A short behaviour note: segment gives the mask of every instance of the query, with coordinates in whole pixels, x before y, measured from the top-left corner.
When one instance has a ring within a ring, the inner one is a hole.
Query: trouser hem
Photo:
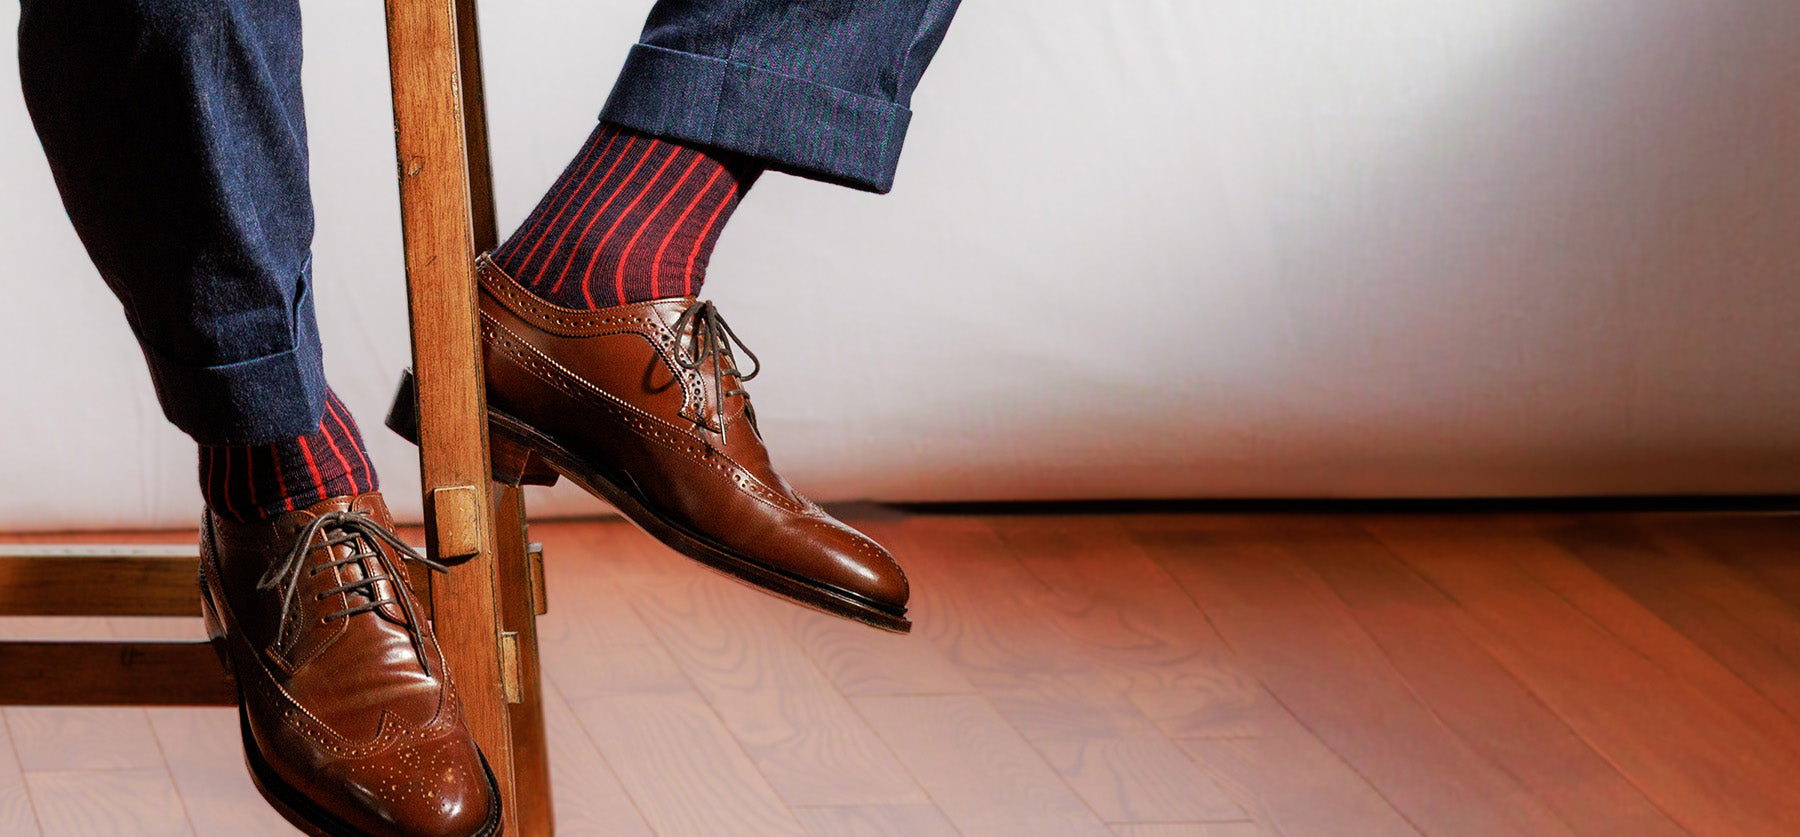
[[[260,444],[294,438],[319,429],[327,386],[322,364],[322,351],[308,288],[296,311],[295,348],[247,360],[213,366],[192,366],[167,358],[140,339],[158,400],[167,419],[201,445]]]
[[[912,111],[902,105],[819,83],[713,57],[640,44],[634,46],[600,118],[604,121],[647,134],[709,146],[754,157],[772,169],[879,193],[889,192]]]

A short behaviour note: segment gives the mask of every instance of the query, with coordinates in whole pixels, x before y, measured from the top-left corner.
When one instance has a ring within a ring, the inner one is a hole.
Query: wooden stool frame
[[[390,58],[428,553],[461,564],[447,574],[419,581],[473,733],[501,785],[506,835],[537,837],[554,833],[535,619],[545,608],[541,551],[528,544],[522,493],[491,482],[473,267],[475,253],[492,248],[497,239],[474,0],[386,0]],[[236,697],[206,640],[179,641],[0,641],[0,705],[235,705]],[[196,547],[0,546],[0,615],[198,616]]]

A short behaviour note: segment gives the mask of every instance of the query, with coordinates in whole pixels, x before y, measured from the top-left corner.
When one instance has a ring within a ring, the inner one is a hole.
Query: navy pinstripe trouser
[[[310,290],[314,217],[309,191],[298,0],[24,0],[19,34],[21,74],[26,100],[67,210],[101,275],[118,296],[147,359],[164,414],[198,443],[247,445],[296,436],[318,426],[325,386]],[[647,133],[718,147],[759,158],[770,168],[877,192],[889,190],[909,119],[910,96],[944,36],[959,0],[658,0],[604,108],[601,119]]]

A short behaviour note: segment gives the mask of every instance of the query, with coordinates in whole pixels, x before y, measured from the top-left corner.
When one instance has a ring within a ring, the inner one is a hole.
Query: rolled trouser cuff
[[[648,134],[719,148],[757,158],[770,168],[879,193],[890,191],[911,112],[905,106],[815,82],[709,56],[636,44],[600,117],[603,121]]]
[[[318,429],[327,390],[321,345],[308,288],[295,309],[294,349],[218,366],[191,366],[169,359],[140,339],[157,396],[167,419],[202,445],[259,444],[293,438]]]

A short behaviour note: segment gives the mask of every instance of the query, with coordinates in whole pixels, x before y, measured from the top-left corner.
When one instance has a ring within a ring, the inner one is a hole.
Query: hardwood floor
[[[532,534],[546,544],[550,613],[540,620],[559,834],[648,835],[1249,837],[1253,835],[1788,835],[1800,827],[1800,517],[1770,514],[1371,515],[916,515],[870,510],[854,522],[903,557],[914,585],[916,634],[896,637],[784,604],[690,564],[621,522],[543,523]],[[294,834],[262,803],[244,773],[230,709],[9,707],[0,726],[0,835]],[[5,636],[164,636],[199,631],[197,619],[0,619]]]

